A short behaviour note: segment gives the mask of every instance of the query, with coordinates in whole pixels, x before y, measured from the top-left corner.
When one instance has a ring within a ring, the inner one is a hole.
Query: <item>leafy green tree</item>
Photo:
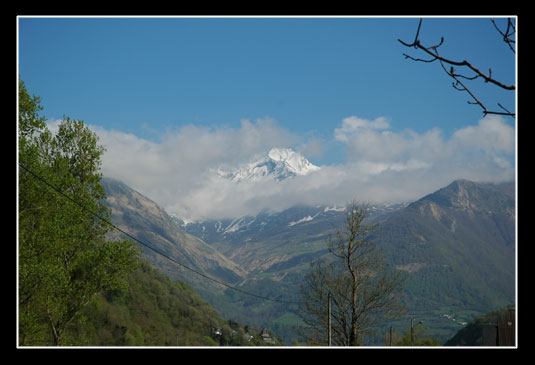
[[[105,235],[112,228],[98,216],[109,221],[110,212],[103,203],[105,192],[100,182],[100,158],[105,149],[98,145],[98,137],[87,128],[83,122],[64,118],[55,134],[48,129],[39,113],[42,109],[39,97],[29,95],[24,83],[19,81],[19,127],[18,131],[19,165],[18,184],[19,234],[18,239],[19,299],[19,344],[24,345],[58,345],[73,344],[75,340],[65,336],[67,329],[82,320],[81,311],[102,288],[117,288],[125,285],[124,276],[136,267],[138,260],[138,249],[128,240],[107,241]]]

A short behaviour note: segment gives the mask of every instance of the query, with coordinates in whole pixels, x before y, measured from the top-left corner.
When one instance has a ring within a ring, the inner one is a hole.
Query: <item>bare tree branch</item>
[[[448,72],[442,61],[440,61],[441,66],[446,73],[456,81],[452,85],[456,90],[461,91],[467,92],[472,98],[475,101],[473,102],[468,101],[469,104],[475,105],[479,105],[483,110],[484,115],[490,114],[499,115],[505,115],[514,117],[516,115],[510,112],[498,103],[499,106],[507,112],[503,112],[491,111],[487,109],[487,108],[475,95],[464,83],[459,80],[459,76],[465,78],[469,80],[473,80],[478,77],[469,78],[455,73],[455,70],[452,66]],[[488,71],[491,72],[491,70]]]
[[[333,343],[345,346],[363,345],[365,338],[369,338],[371,329],[383,320],[398,318],[404,314],[405,309],[402,299],[402,286],[407,275],[389,267],[383,258],[383,251],[378,249],[371,236],[377,226],[363,223],[369,213],[367,205],[354,202],[346,206],[346,224],[333,235],[329,236],[327,244],[329,252],[335,256],[331,263],[314,263],[310,272],[305,276],[301,291],[302,297],[301,316],[308,329],[303,334],[311,344],[325,344],[327,340],[327,299],[330,292],[332,300],[332,323]]]
[[[515,40],[514,40],[510,37],[515,34],[516,31],[515,26],[510,18],[508,18],[508,22],[506,31],[502,32],[498,27],[493,19],[490,20],[496,29],[502,36],[505,43],[509,46],[510,50],[514,53],[516,53],[513,44],[515,44]]]
[[[475,95],[467,86],[466,84],[460,81],[460,78],[471,81],[481,78],[487,83],[489,82],[505,90],[516,90],[515,84],[508,85],[501,82],[492,77],[492,71],[489,67],[488,75],[483,72],[466,60],[459,61],[443,57],[439,54],[438,49],[444,42],[444,37],[442,37],[439,43],[435,45],[426,47],[421,44],[419,37],[422,21],[422,17],[420,19],[414,41],[410,44],[399,39],[398,42],[407,47],[411,48],[419,49],[423,51],[431,57],[431,59],[416,58],[405,53],[402,54],[407,59],[419,62],[430,63],[434,62],[438,60],[441,66],[446,73],[455,80],[453,87],[457,90],[467,92],[474,101],[467,103],[475,105],[479,105],[483,110],[484,115],[490,114],[494,114],[510,116],[514,118],[515,114],[509,111],[498,103],[498,105],[504,112],[489,110]],[[508,19],[507,31],[503,32],[497,27],[493,19],[492,22],[499,33],[503,36],[504,40],[514,52],[514,49],[511,44],[516,42],[510,38],[515,32],[515,27],[511,19]],[[475,73],[471,76],[458,73],[453,66],[464,67]],[[450,65],[449,71],[445,64]]]

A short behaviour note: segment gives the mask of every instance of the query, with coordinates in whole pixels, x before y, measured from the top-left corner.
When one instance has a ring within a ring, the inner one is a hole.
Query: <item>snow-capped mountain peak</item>
[[[268,178],[280,181],[293,176],[302,175],[306,175],[321,168],[312,164],[302,155],[290,149],[272,148],[267,155],[242,166],[234,172],[229,172],[219,171],[220,176],[237,182],[246,180],[253,181],[257,181],[261,179]]]
[[[320,169],[319,167],[312,164],[304,157],[298,153],[293,151],[290,149],[282,149],[274,148],[269,151],[268,156],[271,160],[278,162],[284,163],[285,167],[297,175],[306,175],[309,173]]]

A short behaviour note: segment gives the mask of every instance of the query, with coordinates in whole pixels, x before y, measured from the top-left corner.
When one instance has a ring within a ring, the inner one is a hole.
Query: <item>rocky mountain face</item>
[[[409,275],[406,285],[408,299],[414,308],[424,308],[454,305],[488,310],[514,302],[515,292],[515,206],[514,183],[500,184],[485,184],[462,180],[457,181],[411,204],[384,222],[378,235],[378,240],[396,268],[407,271]]]
[[[107,194],[106,205],[112,209],[111,219],[113,223],[126,232],[151,246],[157,250],[193,269],[218,278],[227,283],[232,284],[241,281],[244,273],[239,267],[201,239],[182,230],[164,209],[146,197],[119,181],[108,178],[103,178],[102,182]],[[212,289],[213,285],[208,281],[193,272],[170,261],[146,247],[142,247],[144,255],[150,263],[173,278],[182,278],[189,282],[197,288],[201,286]],[[215,288],[221,290],[220,286],[216,285]]]

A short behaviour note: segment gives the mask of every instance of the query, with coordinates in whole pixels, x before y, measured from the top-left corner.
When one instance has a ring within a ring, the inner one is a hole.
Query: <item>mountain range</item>
[[[299,205],[279,212],[263,211],[254,216],[244,216],[233,219],[210,220],[186,223],[175,217],[175,221],[179,224],[182,229],[202,239],[235,262],[248,273],[257,272],[265,276],[267,270],[274,270],[269,264],[278,263],[282,259],[298,261],[308,264],[307,258],[313,253],[316,247],[320,248],[319,252],[326,253],[325,240],[334,227],[339,227],[345,216],[345,206],[311,206]],[[403,203],[374,205],[370,206],[370,219],[375,220],[384,219],[391,214],[407,205]]]
[[[515,183],[490,184],[459,180],[451,184],[410,204],[371,205],[369,221],[380,224],[374,238],[392,266],[408,273],[405,289],[406,301],[410,314],[424,318],[428,331],[446,341],[458,330],[461,322],[466,322],[476,315],[515,302],[516,247],[515,242]],[[104,178],[103,183],[108,195],[106,202],[112,209],[112,221],[122,229],[195,270],[240,289],[261,296],[298,302],[300,282],[312,262],[328,255],[326,236],[344,222],[344,206],[296,206],[281,212],[264,211],[257,215],[225,220],[217,220],[189,223],[168,214],[157,204],[119,181]],[[171,277],[184,279],[224,317],[261,326],[267,326],[290,343],[296,336],[294,328],[299,322],[297,306],[265,301],[210,281],[145,249],[145,254],[149,262]],[[450,319],[455,314],[458,320],[454,322]]]

